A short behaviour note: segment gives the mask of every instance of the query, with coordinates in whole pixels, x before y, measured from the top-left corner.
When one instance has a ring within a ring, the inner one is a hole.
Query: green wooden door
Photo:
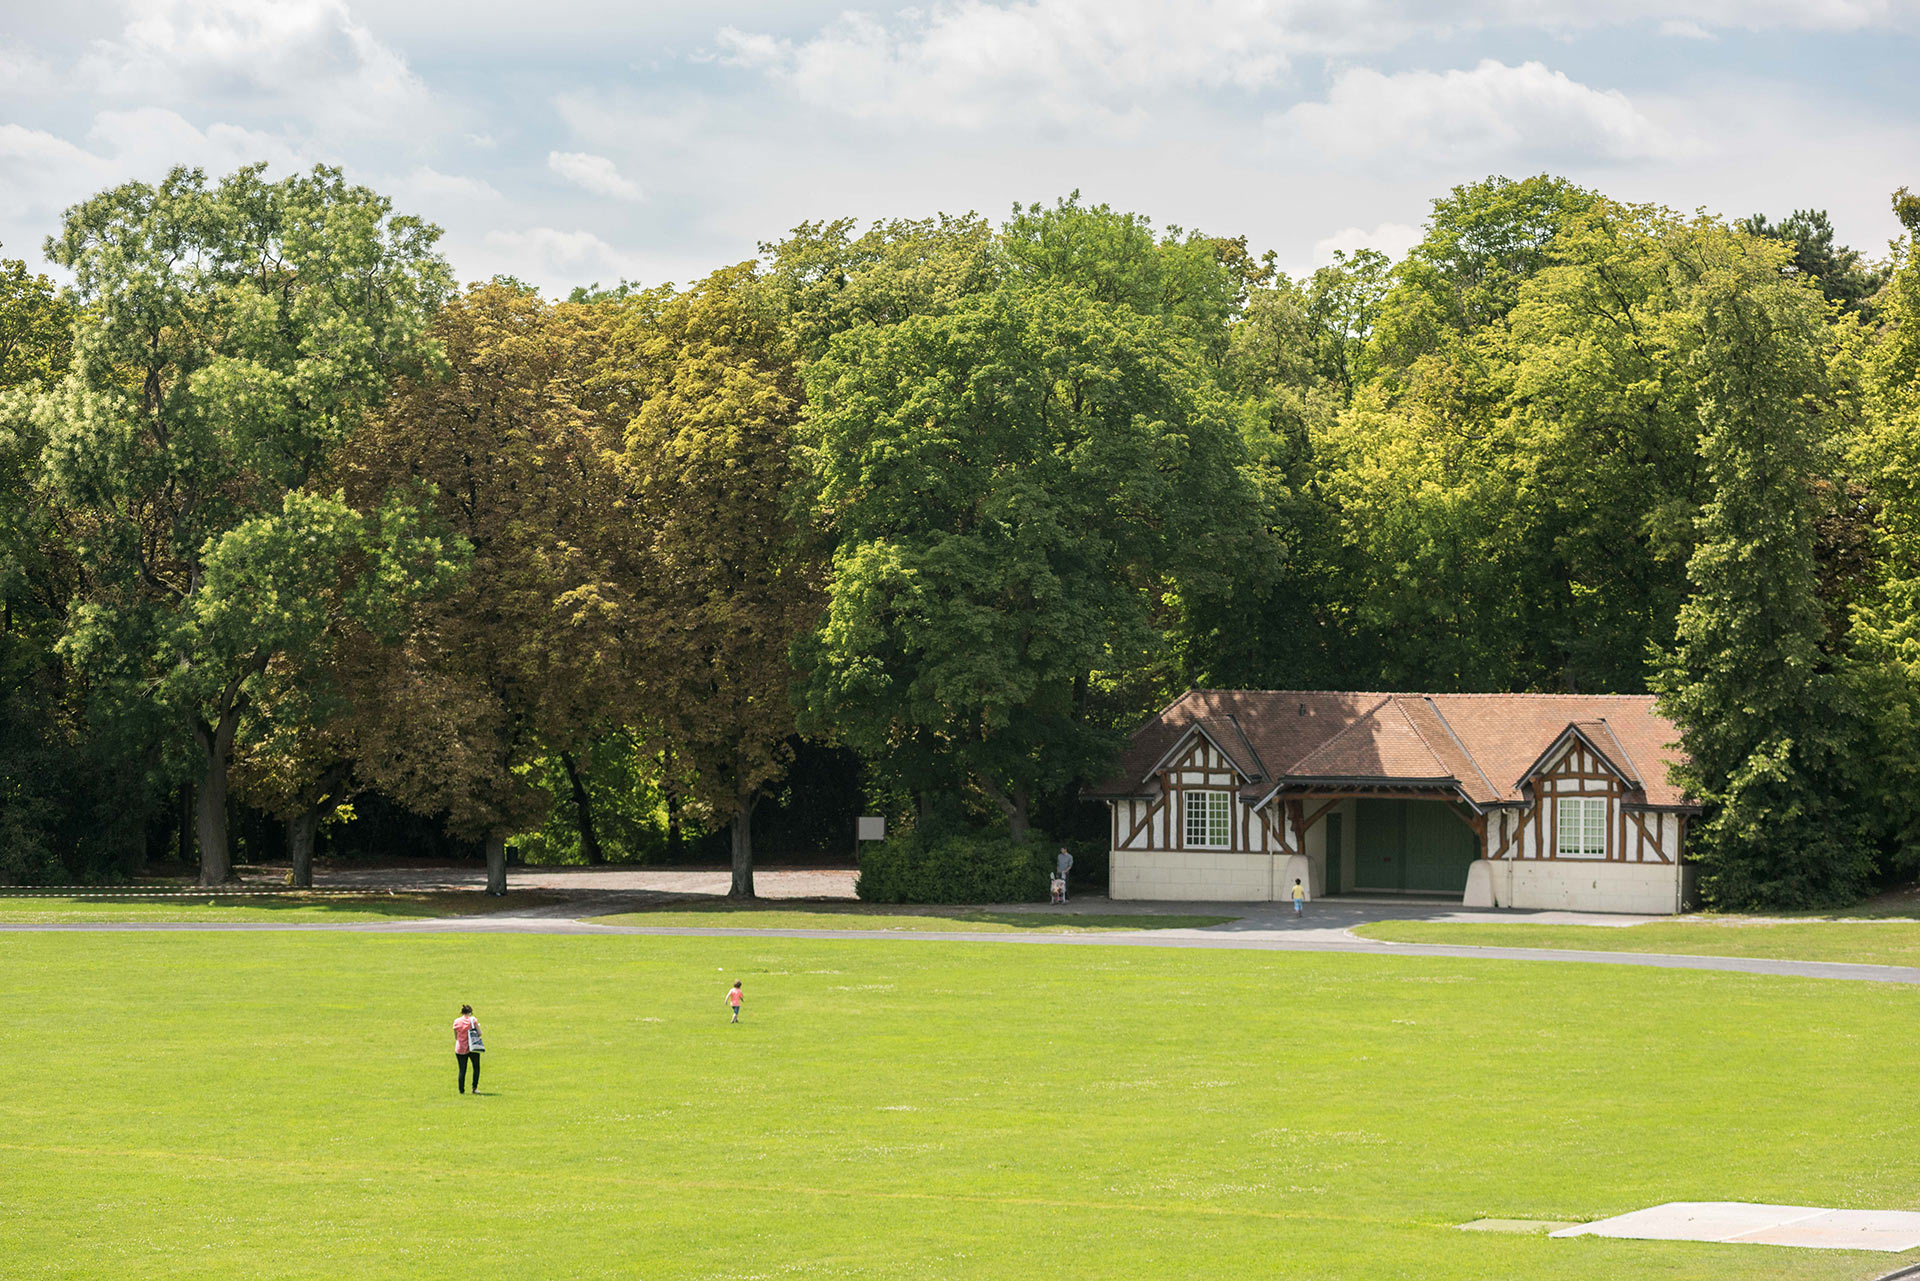
[[[1474,834],[1451,807],[1441,802],[1408,802],[1406,808],[1406,887],[1409,891],[1460,893],[1464,891],[1469,866],[1478,856],[1477,841]]]
[[[1464,891],[1469,865],[1480,855],[1475,835],[1443,801],[1363,800],[1356,802],[1356,847],[1352,886],[1357,889],[1458,893]]]
[[[1323,894],[1332,895],[1340,893],[1344,887],[1342,879],[1343,839],[1342,814],[1329,814],[1324,820],[1325,875]]]
[[[1404,839],[1404,802],[1397,800],[1375,800],[1363,799],[1356,802],[1356,848],[1353,884],[1356,889],[1400,890],[1405,888]]]

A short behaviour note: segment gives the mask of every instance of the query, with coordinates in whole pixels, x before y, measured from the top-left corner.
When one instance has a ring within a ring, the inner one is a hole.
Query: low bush
[[[1040,832],[1020,840],[989,833],[925,836],[911,830],[862,849],[856,891],[861,900],[880,903],[962,904],[1046,901],[1057,845]]]

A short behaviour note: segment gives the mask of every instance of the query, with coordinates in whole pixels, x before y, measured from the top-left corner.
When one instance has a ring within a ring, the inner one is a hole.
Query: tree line
[[[1551,176],[1468,184],[1434,201],[1424,239],[1397,263],[1365,249],[1297,280],[1248,246],[1070,198],[986,218],[811,223],[686,287],[588,286],[557,302],[510,278],[458,288],[432,228],[330,168],[275,181],[256,165],[215,181],[195,169],[111,189],[70,210],[46,249],[67,287],[6,261],[0,291],[0,881],[124,877],[163,847],[194,852],[205,885],[230,877],[235,814],[275,822],[303,885],[323,827],[377,801],[482,849],[501,893],[509,845],[591,862],[726,831],[738,895],[751,895],[755,810],[824,750],[858,765],[833,785],[924,833],[1074,828],[1078,788],[1104,773],[1129,729],[1186,686],[1655,692],[1683,730],[1706,893],[1723,905],[1839,903],[1920,865],[1920,458],[1920,197],[1894,196],[1907,233],[1880,262],[1838,244],[1823,213],[1732,221],[1619,202]]]

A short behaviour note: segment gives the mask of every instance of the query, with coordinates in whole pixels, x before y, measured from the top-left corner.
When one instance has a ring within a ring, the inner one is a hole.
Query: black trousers
[[[466,1078],[470,1060],[472,1072],[472,1088],[477,1094],[479,1085],[482,1054],[478,1053],[456,1053],[458,1064],[459,1088],[463,1094],[466,1090]]]

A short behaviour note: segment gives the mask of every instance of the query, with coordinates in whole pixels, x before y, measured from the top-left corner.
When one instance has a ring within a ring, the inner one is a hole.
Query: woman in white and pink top
[[[456,1057],[458,1064],[458,1081],[460,1094],[466,1093],[466,1081],[469,1061],[472,1069],[473,1093],[478,1095],[481,1061],[483,1047],[480,1026],[471,1006],[462,1004],[460,1016],[453,1024]]]

